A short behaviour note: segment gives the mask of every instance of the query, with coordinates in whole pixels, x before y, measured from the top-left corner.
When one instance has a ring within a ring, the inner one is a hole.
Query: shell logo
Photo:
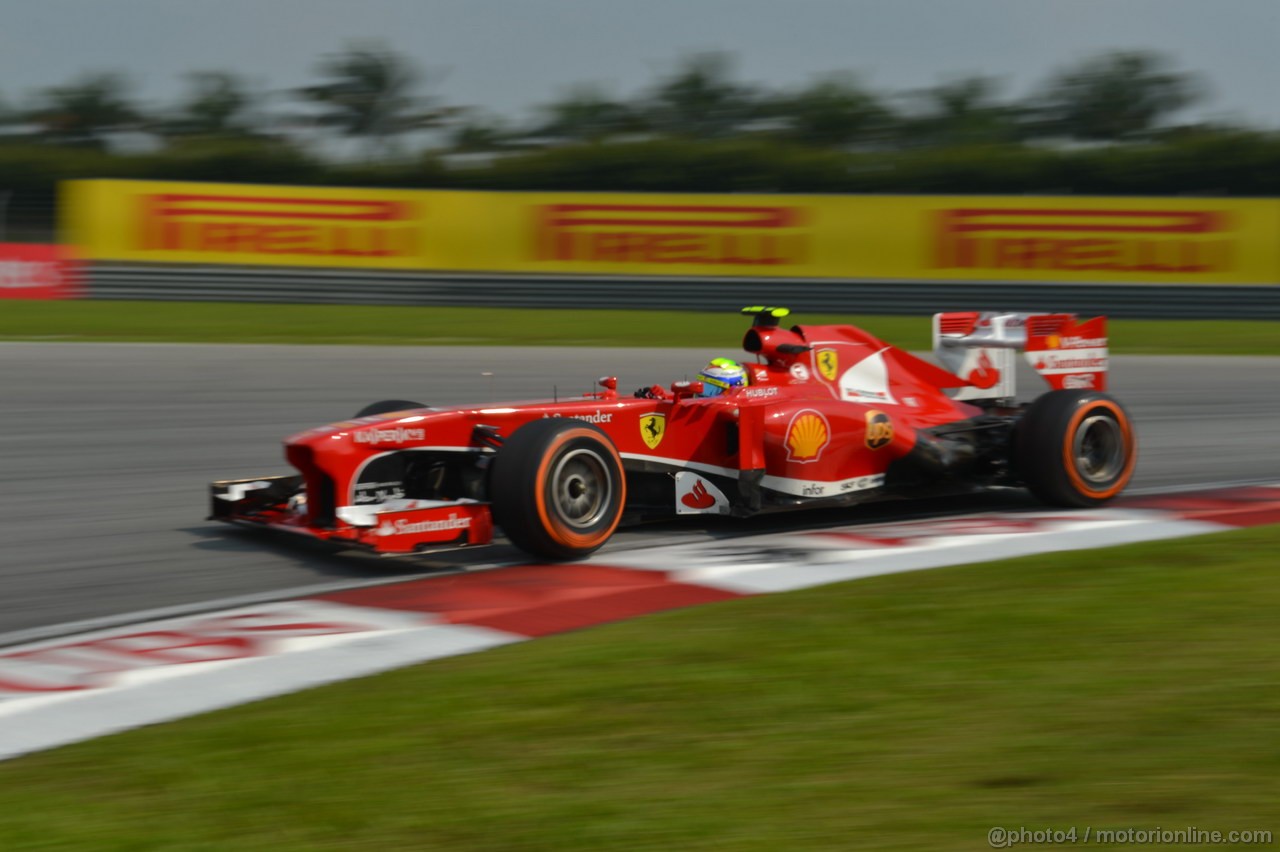
[[[811,410],[802,410],[792,417],[786,435],[786,445],[788,449],[788,460],[792,462],[805,463],[818,460],[826,446],[830,443],[830,427],[824,416],[818,412]]]

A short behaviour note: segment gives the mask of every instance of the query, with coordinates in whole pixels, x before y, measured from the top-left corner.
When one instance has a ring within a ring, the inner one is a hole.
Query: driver
[[[731,358],[715,358],[701,371],[697,378],[704,386],[701,397],[712,397],[720,395],[732,388],[738,388],[746,386],[748,382],[747,370]]]
[[[715,358],[695,377],[704,385],[700,396],[705,398],[719,396],[729,389],[743,387],[748,384],[748,374],[745,368],[731,358]],[[668,399],[672,396],[658,384],[650,387],[638,389],[634,395],[639,398]]]

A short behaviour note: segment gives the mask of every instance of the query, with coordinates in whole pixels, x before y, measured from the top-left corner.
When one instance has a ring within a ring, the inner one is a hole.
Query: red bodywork
[[[602,379],[603,391],[568,400],[398,411],[336,423],[293,435],[285,441],[285,456],[302,476],[214,483],[214,518],[272,526],[392,554],[488,543],[493,534],[484,469],[506,437],[531,420],[550,417],[577,418],[605,431],[621,455],[628,483],[623,522],[694,513],[745,515],[815,505],[838,505],[874,499],[891,491],[893,469],[926,470],[907,461],[940,454],[922,452],[922,444],[938,445],[934,430],[983,417],[986,409],[950,398],[943,389],[972,386],[950,373],[851,326],[798,326],[788,329],[758,323],[747,332],[743,347],[758,360],[748,365],[750,385],[709,399],[693,396],[687,382],[672,385],[670,393],[655,386],[656,397],[618,396],[614,379]]]

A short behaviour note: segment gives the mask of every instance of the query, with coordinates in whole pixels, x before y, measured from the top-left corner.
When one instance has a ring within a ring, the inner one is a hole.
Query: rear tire
[[[609,540],[620,520],[626,497],[626,485],[619,453],[607,434],[591,424],[568,418],[550,418],[532,421],[517,429],[505,442],[491,464],[489,491],[495,521],[515,545],[536,556],[553,560],[567,560],[585,557]]]
[[[358,418],[380,414],[428,407],[424,404],[405,400],[383,400],[366,405],[355,414],[353,418]]]
[[[1014,432],[1013,456],[1016,467],[1029,490],[1040,500],[1050,505],[1083,508],[1101,505],[1118,495],[1131,479],[1137,459],[1137,439],[1129,415],[1120,403],[1104,393],[1085,390],[1058,390],[1049,392],[1035,399]]]

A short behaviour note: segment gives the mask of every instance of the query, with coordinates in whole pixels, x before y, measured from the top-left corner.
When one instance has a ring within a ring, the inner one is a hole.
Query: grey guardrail
[[[525,276],[161,264],[133,265],[95,263],[87,269],[88,297],[95,299],[404,305],[608,308],[667,308],[703,311],[732,311],[749,303],[782,304],[807,312],[926,315],[938,310],[990,309],[1035,311],[1054,310],[1137,318],[1280,319],[1280,286],[1027,283],[804,279],[688,278],[572,276]]]

